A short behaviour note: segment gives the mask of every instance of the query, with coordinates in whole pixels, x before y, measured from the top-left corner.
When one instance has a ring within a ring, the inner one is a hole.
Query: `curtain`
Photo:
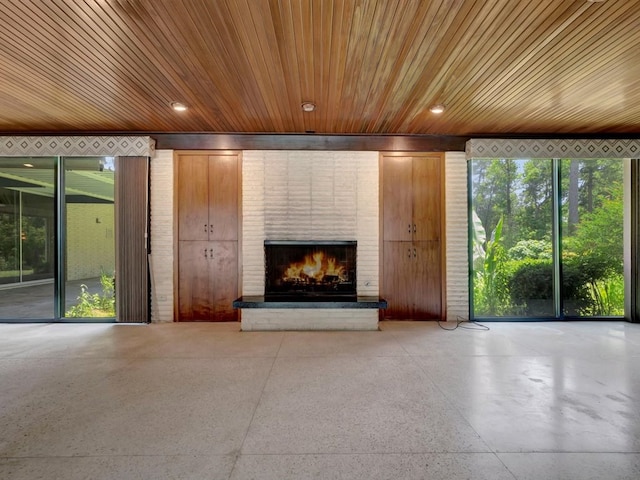
[[[115,180],[115,207],[116,265],[115,287],[116,301],[116,318],[118,322],[149,322],[149,313],[148,224],[148,214],[149,208],[148,195],[149,157],[116,157]]]

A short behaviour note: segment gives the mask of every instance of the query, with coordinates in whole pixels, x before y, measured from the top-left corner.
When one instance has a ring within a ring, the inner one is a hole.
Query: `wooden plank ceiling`
[[[161,132],[424,134],[470,135],[491,134],[640,134],[640,0],[608,0],[599,2],[556,0],[517,1],[507,0],[0,0],[0,132],[89,132],[112,131]],[[443,103],[447,110],[438,117],[429,111],[430,105]],[[176,101],[189,105],[187,112],[175,113],[169,106]],[[318,106],[313,113],[302,112],[301,103],[310,100]]]

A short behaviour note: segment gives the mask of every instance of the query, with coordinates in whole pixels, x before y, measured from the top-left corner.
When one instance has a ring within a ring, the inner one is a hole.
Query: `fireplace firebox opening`
[[[310,301],[334,301],[338,299],[355,299],[357,295],[357,286],[356,267],[357,241],[312,241],[268,240],[264,242],[265,254],[265,300]]]

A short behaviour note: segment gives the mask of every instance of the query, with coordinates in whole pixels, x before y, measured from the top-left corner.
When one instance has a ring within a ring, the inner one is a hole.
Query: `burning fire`
[[[346,281],[348,277],[343,266],[336,265],[336,259],[333,257],[325,256],[324,252],[319,251],[305,257],[304,262],[294,263],[290,264],[283,276],[283,280],[290,282],[303,283],[329,283],[342,281]]]

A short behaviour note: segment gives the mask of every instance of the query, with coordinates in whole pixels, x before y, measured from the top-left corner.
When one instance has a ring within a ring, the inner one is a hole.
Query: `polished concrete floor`
[[[383,322],[379,332],[238,332],[238,324],[91,325],[0,324],[0,479],[30,479],[370,479],[520,479],[607,480],[640,478],[640,325],[617,322],[539,323],[491,323],[489,331],[462,329],[447,332],[431,322]]]

